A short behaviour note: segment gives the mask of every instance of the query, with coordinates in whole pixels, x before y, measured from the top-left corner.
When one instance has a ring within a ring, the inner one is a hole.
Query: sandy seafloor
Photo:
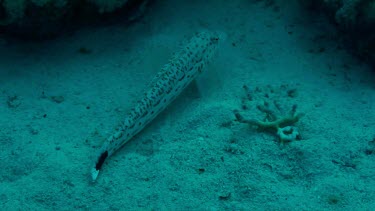
[[[337,33],[324,17],[312,16],[292,2],[269,5],[265,1],[225,0],[185,1],[164,0],[153,3],[141,20],[129,25],[117,24],[95,27],[88,27],[46,42],[30,43],[3,39],[0,48],[0,126],[0,210],[232,210],[375,210],[375,75],[372,69],[346,52],[337,39]],[[223,31],[228,37],[220,46],[218,53],[202,75],[148,127],[106,162],[96,183],[90,182],[89,172],[98,148],[129,111],[152,78],[189,37],[202,29]],[[305,115],[297,124],[303,139],[282,145],[273,134],[263,133],[234,120],[233,110],[240,109],[244,116],[261,119],[265,117],[254,107],[262,101],[248,102],[248,110],[241,110],[244,95],[243,85],[247,85],[260,100],[263,94],[259,90],[273,89],[281,94],[277,99],[287,107],[296,104]],[[292,89],[293,95],[282,94]]]

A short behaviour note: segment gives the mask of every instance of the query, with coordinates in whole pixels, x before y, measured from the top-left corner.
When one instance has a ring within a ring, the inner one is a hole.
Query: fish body
[[[217,50],[219,41],[223,37],[218,33],[205,31],[195,34],[183,48],[172,57],[168,64],[164,65],[162,69],[155,77],[150,84],[147,90],[115,131],[104,143],[100,149],[98,155],[95,159],[94,164],[91,169],[91,176],[93,181],[95,181],[105,160],[112,155],[138,133],[171,103],[203,70],[213,57]]]

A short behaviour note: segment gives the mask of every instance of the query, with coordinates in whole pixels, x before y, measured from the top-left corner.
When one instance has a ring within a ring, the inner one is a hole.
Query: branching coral
[[[329,16],[333,16],[335,21],[343,28],[348,29],[358,24],[358,17],[368,17],[372,19],[375,15],[374,16],[375,10],[375,0],[298,0],[301,4],[309,8],[319,8],[324,11],[330,13]]]
[[[363,21],[366,22],[373,22],[375,15],[374,16],[375,10],[375,0],[320,0],[318,4],[320,4],[329,11],[334,12],[334,17],[336,22],[342,27],[348,29]],[[371,19],[369,20],[358,20],[359,17],[366,19]],[[317,2],[318,1],[310,0],[313,2]]]
[[[128,1],[129,0],[88,0],[88,2],[90,2],[97,6],[99,10],[100,14],[101,13],[111,12],[125,5]]]
[[[2,6],[4,9],[4,13],[6,13],[2,15],[3,19],[0,22],[0,24],[5,25],[10,23],[24,16],[24,11],[26,6],[25,4],[25,0],[5,0],[2,2]]]
[[[275,115],[270,109],[260,106],[259,105],[258,109],[263,111],[270,117],[274,120],[268,121],[262,121],[250,119],[246,119],[240,114],[238,110],[234,111],[237,121],[242,123],[246,123],[258,127],[259,130],[264,131],[268,131],[277,134],[281,143],[289,142],[295,140],[300,140],[300,135],[296,126],[291,126],[298,122],[303,115],[302,113],[296,113],[297,106],[295,104],[292,109],[288,115],[281,117]]]
[[[361,4],[361,13],[364,19],[365,19],[364,22],[373,26],[375,23],[375,0],[366,0],[368,1],[363,1],[365,2]]]
[[[28,4],[32,4],[36,6],[37,7],[43,7],[47,5],[48,4],[56,8],[62,8],[67,5],[67,0],[3,0],[2,5],[4,9],[5,13],[4,15],[4,19],[0,20],[0,24],[5,25],[16,21],[24,17],[26,8]]]
[[[338,9],[335,15],[335,18],[338,23],[346,27],[347,27],[355,23],[359,10],[358,12],[358,7],[363,0],[342,0],[342,5],[340,9]]]
[[[245,123],[257,127],[261,131],[270,132],[277,135],[281,143],[289,142],[294,140],[298,140],[301,138],[297,127],[293,126],[294,124],[298,122],[303,115],[302,113],[297,113],[297,105],[293,105],[291,109],[288,113],[283,114],[283,110],[282,106],[275,96],[274,100],[270,100],[270,93],[260,94],[260,95],[263,100],[260,100],[261,104],[256,105],[256,108],[262,113],[266,115],[263,121],[259,120],[247,118],[241,115],[239,111],[235,109],[234,113],[237,121],[241,123]],[[250,96],[250,90],[245,86],[244,86],[247,96],[246,101],[254,101],[254,96]],[[287,91],[287,97],[294,97],[295,90],[291,90]],[[271,93],[276,94],[273,88],[267,87],[272,90]],[[255,89],[259,91],[260,93],[260,89]],[[259,103],[259,96],[257,101]],[[280,88],[283,89],[283,87]]]
[[[122,7],[127,3],[131,1],[127,0],[79,0],[81,1],[73,0],[0,0],[0,4],[1,12],[5,14],[0,14],[1,19],[0,20],[0,25],[7,25],[13,23],[15,23],[23,18],[28,7],[32,6],[32,8],[44,8],[47,10],[51,11],[51,8],[53,8],[54,12],[58,14],[64,12],[64,10],[69,10],[71,5],[77,5],[80,7],[84,7],[90,4],[96,6],[96,10],[100,13],[104,13],[111,12]]]

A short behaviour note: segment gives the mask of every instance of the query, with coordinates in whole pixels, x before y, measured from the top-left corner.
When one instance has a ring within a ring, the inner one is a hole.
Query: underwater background
[[[375,109],[374,34],[371,30],[375,19],[375,2],[367,0],[298,1],[276,0],[182,0],[124,1],[2,0],[0,9],[0,210],[375,210]],[[196,33],[203,30],[218,31],[225,35],[213,59],[191,85],[143,130],[105,162],[97,180],[93,183],[90,173],[97,151],[133,107],[154,77],[177,51]],[[259,125],[282,119],[286,121],[274,128]],[[290,137],[284,140],[281,135]]]

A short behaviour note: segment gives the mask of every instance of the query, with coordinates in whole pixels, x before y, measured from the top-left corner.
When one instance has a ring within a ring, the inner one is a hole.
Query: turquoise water
[[[87,26],[49,40],[34,42],[0,37],[0,210],[371,210],[375,209],[375,81],[373,69],[346,52],[336,38],[338,32],[324,18],[308,15],[296,4],[270,4],[260,1],[166,1],[153,3],[140,20],[129,24],[120,23],[96,26]],[[200,30],[214,30],[226,33],[226,40],[221,44],[215,57],[202,74],[162,113],[146,128],[103,164],[102,170],[96,182],[91,182],[90,171],[98,149],[131,109],[152,79],[189,38]],[[305,114],[289,126],[295,126],[299,133],[297,140],[281,143],[275,129],[259,130],[237,120],[233,110],[238,110],[245,120],[270,121],[287,117],[295,104],[297,113]]]

